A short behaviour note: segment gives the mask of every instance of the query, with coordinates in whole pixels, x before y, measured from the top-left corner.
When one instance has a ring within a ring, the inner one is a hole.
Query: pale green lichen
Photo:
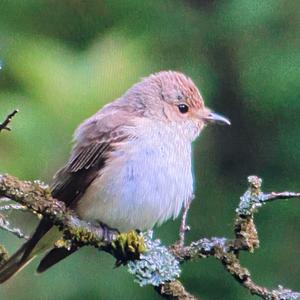
[[[152,230],[142,234],[146,248],[147,248],[146,252],[141,254],[139,260],[130,261],[128,264],[128,271],[135,276],[135,281],[141,286],[150,285],[154,286],[158,286],[166,282],[173,281],[179,277],[181,271],[179,267],[179,261],[169,252],[168,248],[162,245],[159,239],[152,240],[153,234]]]
[[[114,240],[112,242],[110,246],[110,251],[117,259],[117,265],[125,263],[128,261],[133,260],[139,259],[140,255],[146,251],[146,246],[145,244],[143,235],[134,230],[133,230],[126,233],[122,233],[118,234]]]
[[[272,294],[273,294],[280,300],[299,300],[300,298],[300,294],[299,292],[295,292],[289,289],[283,288],[283,287],[279,285],[278,289],[273,291]],[[270,300],[272,299],[271,297]]]
[[[260,187],[261,189],[262,180],[256,176],[249,176],[248,178],[249,186],[248,190],[240,197],[240,202],[238,208],[236,209],[236,213],[240,215],[246,215],[244,216],[252,215],[256,209],[256,208],[261,207],[264,203],[265,197],[264,193],[262,193]]]

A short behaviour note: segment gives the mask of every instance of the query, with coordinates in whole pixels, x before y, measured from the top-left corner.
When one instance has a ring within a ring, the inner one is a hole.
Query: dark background
[[[167,69],[179,70],[191,76],[199,87],[208,106],[230,118],[233,124],[230,128],[214,126],[206,129],[194,146],[196,197],[190,212],[189,220],[192,230],[188,236],[189,240],[213,236],[232,236],[234,212],[240,196],[246,188],[246,176],[256,174],[264,178],[264,190],[299,190],[300,154],[299,118],[300,108],[299,78],[300,72],[299,13],[300,1],[251,0],[203,1],[150,1],[124,0],[120,1],[46,0],[2,0],[0,4],[0,57],[2,64],[0,75],[0,120],[15,108],[20,108],[20,113],[12,122],[13,131],[0,133],[0,170],[29,180],[37,178],[49,182],[55,172],[67,159],[71,144],[71,135],[76,126],[106,103],[116,98],[140,78],[156,71]],[[40,276],[34,276],[36,261],[0,289],[0,299],[156,299],[160,299],[151,287],[140,288],[124,267],[113,269],[114,259],[91,248],[85,248]],[[241,261],[251,270],[254,280],[265,286],[275,288],[280,284],[299,291],[300,267],[299,263],[300,245],[300,202],[295,200],[274,203],[263,207],[256,218],[262,246],[253,254],[242,254]],[[220,263],[211,258],[186,264],[183,268],[182,279],[188,290],[205,300],[226,299],[255,299],[226,273]],[[177,239],[178,222],[170,221],[155,232],[167,244]],[[22,242],[1,230],[0,240],[11,252]],[[27,215],[26,223],[31,223]]]

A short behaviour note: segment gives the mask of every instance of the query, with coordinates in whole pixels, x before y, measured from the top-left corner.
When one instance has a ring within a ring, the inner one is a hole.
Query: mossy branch
[[[137,237],[133,234],[119,235],[117,231],[110,230],[102,226],[96,226],[78,218],[73,211],[65,207],[64,203],[58,201],[52,197],[48,186],[39,181],[22,181],[10,175],[0,175],[0,199],[10,199],[20,204],[36,214],[47,218],[60,228],[64,235],[65,239],[71,241],[72,246],[80,247],[84,245],[90,245],[110,253],[116,257],[118,261],[126,260],[125,256],[120,255],[120,248],[122,253],[130,252],[129,258],[135,260],[130,266],[131,273],[135,274],[140,283],[153,282],[155,289],[159,294],[168,299],[192,300],[196,298],[187,291],[179,280],[175,279],[179,275],[177,264],[189,261],[192,259],[208,257],[212,256],[219,260],[233,277],[236,280],[253,294],[267,300],[277,300],[300,299],[300,293],[291,291],[280,286],[275,290],[270,290],[253,282],[250,271],[241,265],[239,258],[239,251],[246,251],[253,252],[259,245],[258,233],[254,221],[254,215],[262,204],[279,199],[285,199],[299,197],[300,193],[285,192],[264,194],[261,190],[261,179],[255,176],[248,176],[249,188],[242,197],[236,212],[234,227],[235,239],[219,238],[202,239],[192,242],[189,246],[184,245],[184,236],[187,228],[186,221],[188,207],[186,208],[180,228],[180,241],[168,248],[160,245],[160,242],[152,241],[146,243],[147,250],[151,249],[153,256],[143,257],[136,254],[144,251],[143,238]],[[149,280],[145,261],[161,266],[162,265],[166,268],[165,261],[171,262],[169,267],[161,273],[161,282],[154,282],[152,278]],[[0,247],[0,266],[8,257],[7,253],[3,247]],[[168,270],[177,273],[169,280],[163,281],[164,277]],[[146,260],[138,265],[139,259]]]
[[[253,282],[250,271],[241,265],[239,257],[240,251],[247,251],[252,252],[259,247],[259,240],[257,230],[254,221],[254,215],[263,204],[276,200],[283,199],[287,199],[300,197],[300,193],[288,192],[284,192],[278,193],[274,192],[266,194],[261,191],[262,180],[256,176],[248,176],[249,187],[242,197],[236,212],[234,227],[235,238],[231,239],[215,237],[208,239],[206,238],[193,242],[188,246],[180,247],[176,244],[171,248],[174,254],[182,263],[194,259],[199,258],[214,257],[220,261],[228,272],[243,286],[249,290],[251,294],[256,295],[263,299],[270,300],[291,300],[300,299],[300,293],[291,291],[280,286],[274,290],[270,290]]]
[[[109,231],[101,226],[95,226],[83,220],[79,219],[73,211],[65,207],[64,203],[57,200],[52,197],[49,187],[40,181],[29,182],[31,181],[22,181],[13,176],[7,175],[0,175],[0,197],[7,198],[17,202],[24,206],[35,214],[40,215],[51,220],[53,224],[59,227],[65,236],[83,245],[91,245],[99,248],[105,246],[113,240],[116,236],[116,231]]]

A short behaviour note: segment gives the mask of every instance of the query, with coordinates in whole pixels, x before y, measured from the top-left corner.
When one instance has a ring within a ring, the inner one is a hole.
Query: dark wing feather
[[[53,184],[52,185],[52,193],[53,197],[61,201],[65,202],[67,206],[74,204],[79,197],[84,193],[86,189],[99,173],[99,172],[104,166],[110,152],[112,152],[117,144],[122,142],[128,138],[122,129],[124,118],[123,114],[121,118],[116,115],[107,116],[98,120],[95,118],[88,120],[77,130],[77,136],[79,140],[74,147],[68,163],[55,175]]]
[[[39,265],[37,269],[38,274],[43,272],[49,268],[54,264],[55,264],[72,254],[79,249],[77,246],[74,246],[70,248],[72,249],[60,248],[54,248],[44,256]]]
[[[112,150],[112,146],[106,141],[104,142],[98,142],[85,147],[79,151],[73,153],[68,163],[56,174],[51,188],[53,197],[61,201],[65,202],[68,207],[70,205],[84,193],[86,189],[95,178],[104,165],[108,154]]]
[[[54,182],[52,186],[52,196],[57,199],[65,202],[67,206],[71,205],[77,199],[81,196],[89,185],[98,174],[100,169],[104,166],[107,155],[113,148],[107,140],[104,142],[97,141],[96,143],[88,144],[79,151],[79,150],[75,148],[68,163],[56,174]],[[30,240],[29,240],[0,268],[0,283],[4,282],[21,269],[33,256],[34,249],[37,247],[39,242],[43,237],[53,226],[52,222],[46,218],[43,218],[36,229]],[[38,268],[38,272],[43,272],[51,266],[61,260],[73,253],[78,248],[72,248],[70,252],[64,248],[54,248],[47,254],[41,262]]]

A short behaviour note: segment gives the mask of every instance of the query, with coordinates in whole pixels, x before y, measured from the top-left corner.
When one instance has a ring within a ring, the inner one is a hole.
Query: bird
[[[121,232],[132,230],[144,231],[160,225],[169,219],[178,217],[182,208],[190,201],[194,192],[192,165],[192,143],[208,123],[216,123],[230,125],[230,121],[225,117],[214,112],[205,106],[203,98],[197,87],[190,77],[178,71],[160,71],[142,79],[127,90],[124,95],[109,103],[85,121],[75,130],[72,149],[68,162],[55,174],[51,190],[53,198],[62,201],[82,219],[97,224],[104,224]],[[54,247],[55,242],[61,238],[62,233],[47,219],[43,217],[30,239],[0,268],[0,283],[4,282],[14,275],[39,254],[46,252],[36,271],[40,274],[77,250]]]

